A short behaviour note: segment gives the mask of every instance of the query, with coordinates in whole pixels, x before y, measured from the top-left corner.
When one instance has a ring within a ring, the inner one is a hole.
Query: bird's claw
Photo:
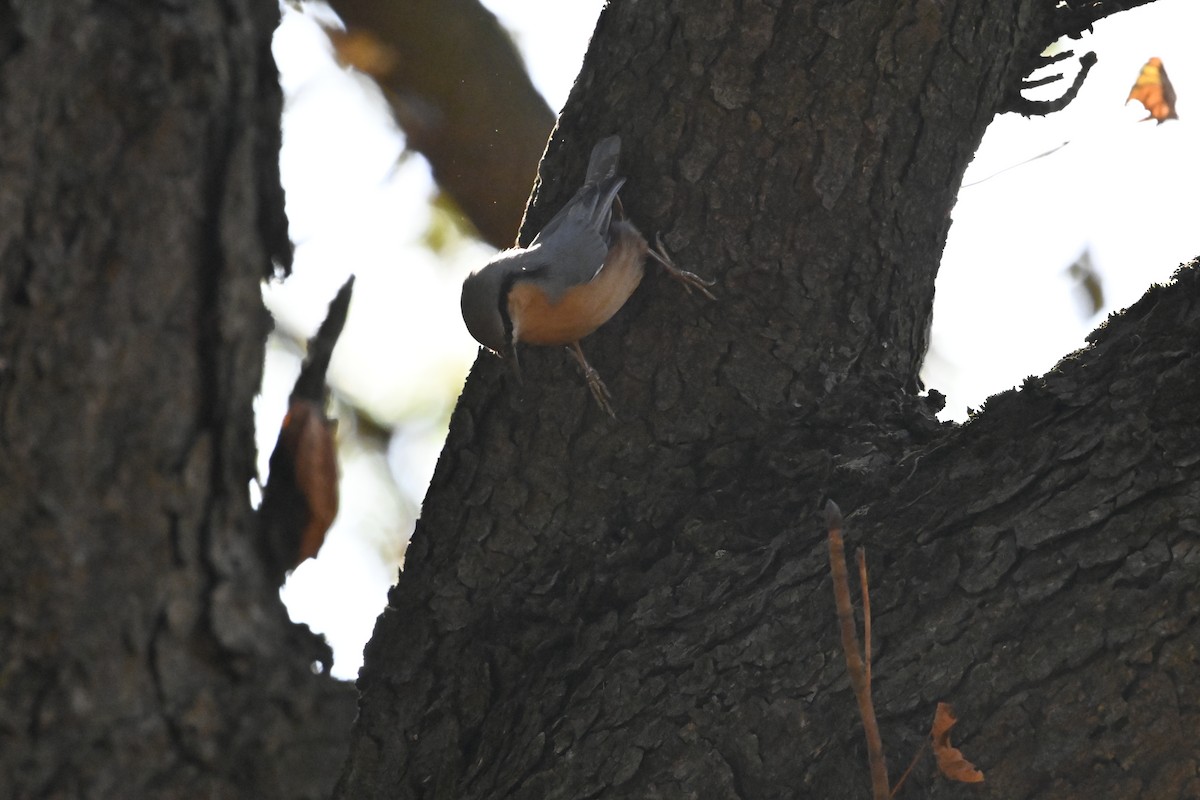
[[[715,285],[715,281],[706,280],[691,272],[681,269],[675,265],[664,246],[660,234],[655,235],[655,247],[648,250],[649,254],[662,266],[669,276],[681,283],[689,295],[694,287],[711,300],[718,299],[708,289]]]
[[[576,359],[580,366],[592,394],[600,408],[612,418],[617,419],[611,404],[611,395],[599,374],[587,361],[577,341],[568,346],[568,349]]]
[[[585,372],[585,379],[587,380],[588,386],[601,409],[612,418],[616,420],[616,415],[611,404],[611,396],[606,386],[595,369],[589,367]]]

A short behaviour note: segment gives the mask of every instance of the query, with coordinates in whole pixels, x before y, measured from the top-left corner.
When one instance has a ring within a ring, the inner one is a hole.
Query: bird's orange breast
[[[638,232],[630,226],[621,232],[607,254],[603,267],[591,281],[568,289],[555,304],[534,280],[517,281],[508,294],[509,317],[513,322],[513,340],[536,345],[564,345],[576,342],[594,331],[610,319],[624,304],[640,283],[643,276],[647,244]]]

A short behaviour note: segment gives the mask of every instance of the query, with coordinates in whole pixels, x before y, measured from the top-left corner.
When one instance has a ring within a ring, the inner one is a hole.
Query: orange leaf
[[[1175,91],[1167,75],[1161,59],[1153,56],[1146,62],[1128,96],[1126,103],[1132,100],[1138,100],[1150,113],[1143,121],[1154,119],[1160,124],[1168,119],[1179,119],[1175,110],[1176,96]]]
[[[962,753],[949,744],[949,731],[957,722],[949,704],[939,702],[931,730],[932,746],[940,772],[948,779],[967,783],[978,783],[984,780],[983,773],[963,757]]]

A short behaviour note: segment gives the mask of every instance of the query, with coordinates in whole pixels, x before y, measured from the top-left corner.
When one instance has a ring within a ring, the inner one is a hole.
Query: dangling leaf
[[[948,779],[961,782],[972,783],[984,782],[983,773],[974,767],[972,763],[966,760],[958,749],[951,746],[949,740],[949,731],[957,722],[948,703],[938,703],[931,732],[932,747],[940,772]]]
[[[1161,59],[1153,56],[1144,65],[1126,101],[1137,100],[1146,108],[1149,114],[1143,121],[1154,119],[1160,124],[1168,119],[1179,119],[1175,110],[1176,96],[1175,91],[1167,75]]]

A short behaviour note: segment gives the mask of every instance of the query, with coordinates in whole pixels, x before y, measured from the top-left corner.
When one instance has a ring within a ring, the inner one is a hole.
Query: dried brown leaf
[[[1153,56],[1143,66],[1126,102],[1137,100],[1145,107],[1149,114],[1143,121],[1155,119],[1159,125],[1168,119],[1179,119],[1175,109],[1176,95],[1161,59]]]
[[[339,502],[338,485],[338,472],[334,434],[336,424],[329,421],[319,407],[307,401],[299,400],[293,402],[283,423],[280,438],[291,459],[296,487],[304,499],[308,511],[293,560],[293,567],[316,555],[324,541],[325,535],[337,514]]]
[[[939,702],[931,730],[932,749],[936,758],[939,770],[945,777],[951,780],[968,783],[982,783],[985,775],[966,760],[958,749],[951,746],[949,740],[949,731],[958,722],[949,704]]]

